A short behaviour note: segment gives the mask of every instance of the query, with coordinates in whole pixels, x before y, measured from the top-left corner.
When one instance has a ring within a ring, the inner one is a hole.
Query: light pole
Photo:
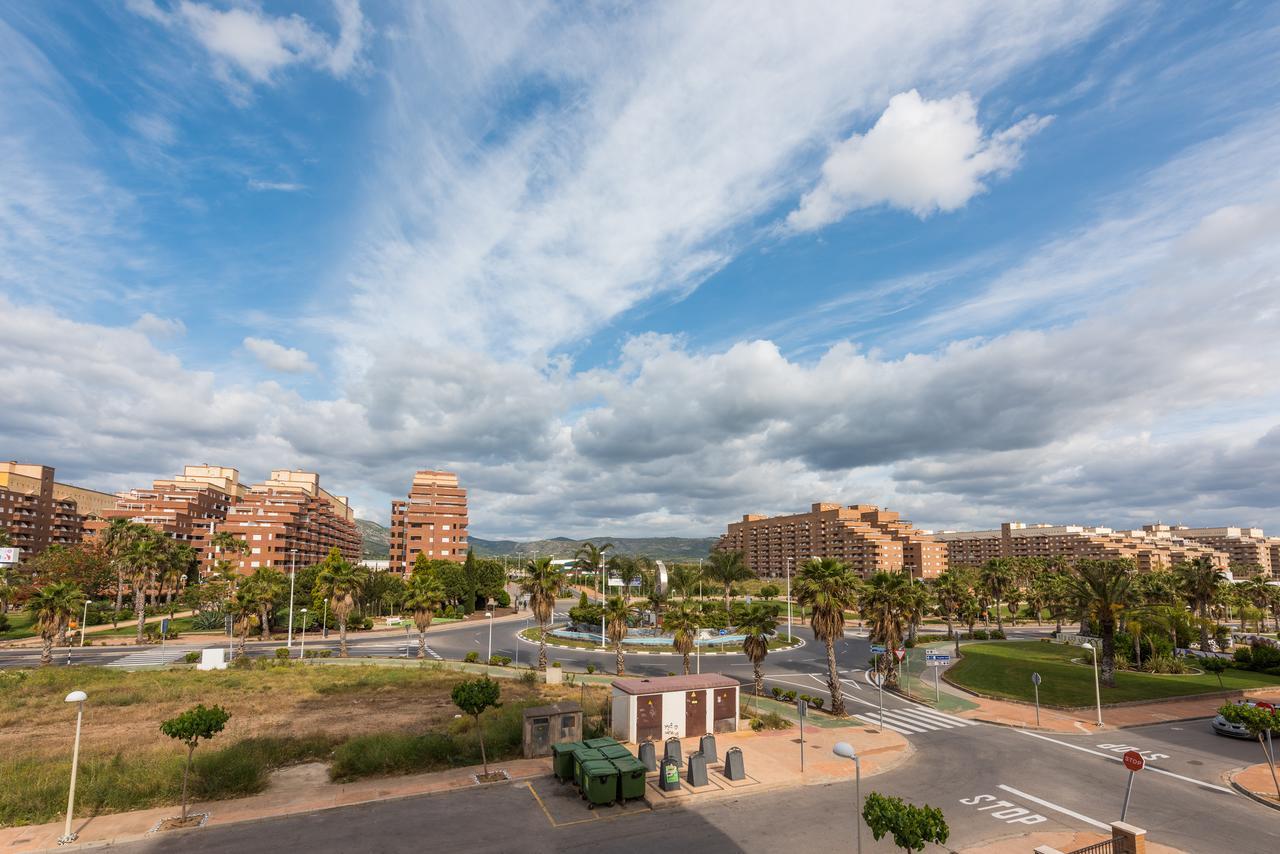
[[[485,615],[488,620],[488,654],[486,662],[491,662],[493,657],[492,652],[492,638],[493,616],[494,616],[492,611],[486,611]]]
[[[292,648],[294,604],[295,600],[294,594],[296,571],[296,562],[297,548],[291,549],[290,595],[288,626],[287,648]]]
[[[305,607],[301,609],[302,619],[302,626],[300,642],[300,651],[299,660],[305,660],[305,634],[307,626],[307,614],[308,610]]]
[[[701,646],[698,642],[701,628],[699,627],[695,629],[694,643],[695,647],[695,655],[697,668],[696,672],[700,675],[700,668]]]
[[[604,650],[605,646],[606,622],[604,610],[604,606],[607,600],[606,589],[605,566],[602,558],[599,565],[601,576],[601,602],[602,610],[600,634],[600,648]]]
[[[862,834],[861,830],[862,818],[862,799],[860,789],[860,760],[852,746],[846,742],[838,742],[833,749],[833,753],[838,756],[850,759],[855,763],[855,781],[857,805],[855,820],[857,827],[857,853],[862,854]]]
[[[84,691],[76,690],[66,695],[65,702],[78,704],[71,770],[68,803],[63,835],[57,839],[59,845],[75,842],[78,835],[72,829],[72,825],[80,740],[83,709],[87,696]]]
[[[80,626],[80,646],[84,647],[85,629],[87,625],[87,612],[89,601],[87,597],[84,606],[82,618]]]
[[[792,633],[792,620],[791,587],[790,579],[791,571],[791,566],[794,558],[790,556],[786,558],[786,587],[787,609],[787,620],[788,642],[793,642]]]
[[[326,597],[323,603],[322,632],[322,638],[327,639],[327,610],[328,598]]]
[[[1086,641],[1081,648],[1090,650],[1093,656],[1093,664],[1095,679],[1095,691],[1097,714],[1097,727],[1103,725],[1100,697],[1100,686],[1098,665],[1096,648],[1090,643]]]

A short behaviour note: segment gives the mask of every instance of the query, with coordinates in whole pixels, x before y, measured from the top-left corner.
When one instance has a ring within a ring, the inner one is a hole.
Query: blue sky
[[[0,3],[0,311],[8,331],[0,343],[0,455],[56,465],[62,478],[113,491],[146,484],[193,461],[237,466],[251,482],[275,467],[310,467],[368,517],[382,520],[417,468],[454,468],[471,490],[476,536],[712,534],[743,512],[791,512],[819,499],[884,504],[931,528],[987,527],[1009,519],[1135,526],[1147,521],[1280,526],[1278,393],[1280,163],[1280,14],[1268,3],[651,4],[264,2],[220,0]]]

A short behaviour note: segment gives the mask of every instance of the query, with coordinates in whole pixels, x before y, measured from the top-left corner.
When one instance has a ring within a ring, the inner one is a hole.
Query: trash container
[[[587,760],[582,767],[582,795],[588,802],[590,809],[598,805],[611,804],[617,799],[619,787],[618,780],[618,770],[611,762],[604,760]]]
[[[583,744],[590,749],[597,749],[618,744],[617,740],[611,737],[602,737],[598,738],[584,740]]]
[[[656,749],[653,742],[648,740],[639,744],[639,759],[649,773],[657,770]]]
[[[745,771],[742,752],[740,748],[736,747],[731,747],[726,752],[724,766],[724,776],[728,779],[734,781],[745,780]]]
[[[620,744],[615,744],[598,748],[605,758],[610,760],[622,758],[634,758],[628,749]]]
[[[714,734],[704,734],[700,740],[699,750],[703,755],[709,764],[715,764],[718,760],[717,746]]]
[[[631,757],[612,759],[611,760],[618,772],[618,798],[622,801],[644,797],[646,769],[640,761]]]
[[[605,758],[601,752],[597,750],[590,749],[583,747],[573,752],[574,780],[576,784],[581,788],[583,784],[583,764],[588,761],[599,760],[604,760]]]
[[[574,769],[573,754],[576,749],[586,749],[582,742],[572,742],[570,743],[561,743],[552,745],[553,767],[555,775],[562,783],[574,779]]]
[[[664,758],[674,760],[677,765],[681,764],[682,758],[680,739],[672,737],[666,740],[664,748]]]
[[[680,773],[679,764],[673,760],[668,758],[664,758],[661,765],[661,769],[659,777],[659,785],[663,791],[676,791],[680,790]]]
[[[687,777],[688,783],[694,788],[708,785],[709,783],[707,776],[707,764],[706,759],[701,752],[695,752],[690,754],[688,758]]]

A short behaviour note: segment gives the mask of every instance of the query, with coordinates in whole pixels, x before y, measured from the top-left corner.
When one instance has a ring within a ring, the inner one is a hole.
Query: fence
[[[1116,854],[1112,838],[1068,853],[1069,854]]]

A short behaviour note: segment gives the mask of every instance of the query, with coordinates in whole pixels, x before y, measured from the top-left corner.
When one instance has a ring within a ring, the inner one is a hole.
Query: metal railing
[[[1114,839],[1108,839],[1098,843],[1067,853],[1070,854],[1113,854],[1117,851],[1114,845]]]

